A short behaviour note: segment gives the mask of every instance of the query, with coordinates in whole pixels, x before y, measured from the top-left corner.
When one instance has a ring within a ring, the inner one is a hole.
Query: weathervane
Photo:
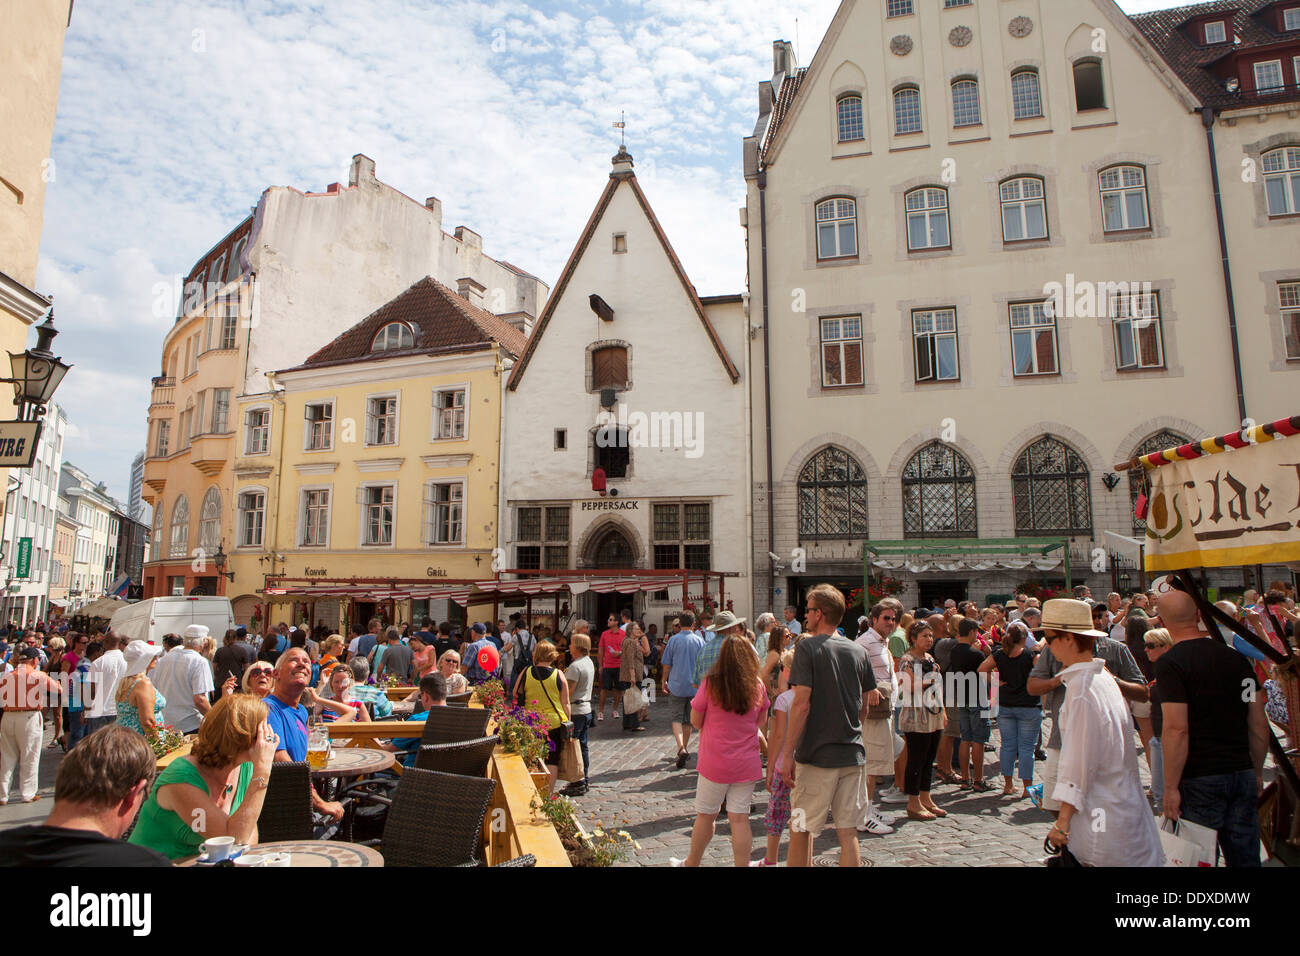
[[[621,131],[621,147],[626,148],[626,132],[625,111],[620,111],[620,121],[613,124],[613,128]]]

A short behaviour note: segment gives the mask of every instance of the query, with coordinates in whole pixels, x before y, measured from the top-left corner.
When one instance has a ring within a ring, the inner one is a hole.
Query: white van
[[[230,599],[225,597],[209,596],[169,596],[147,599],[120,609],[113,614],[110,624],[112,630],[128,640],[145,640],[153,644],[161,644],[162,637],[167,633],[183,634],[185,628],[192,624],[206,625],[219,647],[226,631],[236,626]]]

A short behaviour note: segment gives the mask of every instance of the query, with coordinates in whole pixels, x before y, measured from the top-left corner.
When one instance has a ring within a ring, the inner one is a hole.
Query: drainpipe
[[[768,261],[765,190],[766,186],[766,170],[758,171],[757,181],[760,203],[761,283],[764,378],[766,478],[767,494],[767,587],[766,608],[773,608],[775,569],[770,555],[775,552],[773,455],[772,446],[772,408],[771,404],[769,322]]]
[[[1219,174],[1213,128],[1216,118],[1215,110],[1204,106],[1201,111],[1203,124],[1206,132],[1222,266],[1223,271],[1236,392],[1238,415],[1241,427],[1245,427],[1247,413],[1244,391],[1237,320],[1225,226]]]

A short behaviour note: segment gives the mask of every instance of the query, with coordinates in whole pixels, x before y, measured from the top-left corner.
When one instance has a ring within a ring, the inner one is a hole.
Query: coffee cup
[[[204,841],[203,846],[206,852],[208,862],[215,863],[228,859],[234,851],[235,843],[235,838],[231,836],[212,837]]]
[[[234,865],[238,867],[265,867],[268,865],[266,856],[261,854],[246,854],[241,856],[234,861]]]

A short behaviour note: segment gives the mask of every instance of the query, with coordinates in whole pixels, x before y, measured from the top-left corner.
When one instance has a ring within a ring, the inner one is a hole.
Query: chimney
[[[375,161],[362,154],[356,154],[352,160],[349,178],[349,186],[354,187],[361,185],[372,185],[377,182],[375,172]]]
[[[481,254],[482,248],[482,237],[472,230],[464,226],[458,226],[455,230],[454,235],[464,248],[471,249]]]
[[[472,277],[463,277],[457,280],[457,293],[473,305],[479,308],[484,308],[484,294],[487,288]]]
[[[440,230],[442,225],[443,213],[441,200],[431,196],[426,198],[424,205],[431,213],[434,220],[435,228]]]
[[[619,152],[612,158],[612,167],[611,178],[632,175],[634,172],[634,168],[633,158],[627,150],[625,146],[620,146]]]
[[[793,76],[797,65],[794,54],[793,44],[784,40],[778,40],[773,43],[773,63],[774,85],[779,84],[776,78]]]

